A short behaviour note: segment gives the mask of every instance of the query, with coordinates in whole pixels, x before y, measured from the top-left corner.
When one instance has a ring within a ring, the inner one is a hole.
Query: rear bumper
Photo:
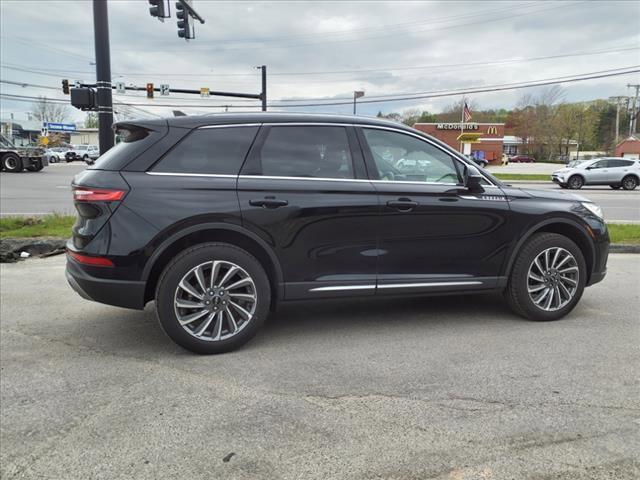
[[[125,308],[136,309],[144,309],[144,301],[145,283],[141,281],[125,281],[100,278],[92,275],[86,270],[91,269],[95,270],[96,267],[85,267],[67,256],[66,275],[67,281],[74,290],[83,298],[101,303]]]

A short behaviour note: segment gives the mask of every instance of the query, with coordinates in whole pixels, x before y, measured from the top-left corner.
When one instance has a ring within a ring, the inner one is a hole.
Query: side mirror
[[[463,176],[464,186],[471,192],[483,192],[482,182],[484,178],[476,167],[472,165],[466,165]]]

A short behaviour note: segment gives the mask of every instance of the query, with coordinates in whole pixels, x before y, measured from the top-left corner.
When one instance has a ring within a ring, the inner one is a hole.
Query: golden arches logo
[[[497,127],[495,126],[489,126],[487,129],[487,134],[492,135],[490,134],[496,135],[498,134]]]

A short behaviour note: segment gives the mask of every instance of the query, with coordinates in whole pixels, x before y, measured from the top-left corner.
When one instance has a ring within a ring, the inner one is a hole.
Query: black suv
[[[515,312],[533,320],[554,320],[572,311],[586,287],[605,277],[609,238],[599,207],[581,197],[567,193],[513,188],[477,169],[469,159],[427,135],[401,125],[372,118],[261,113],[188,117],[118,123],[115,127],[122,141],[73,180],[73,193],[78,216],[68,248],[67,279],[82,297],[111,305],[140,309],[153,299],[162,328],[177,343],[196,353],[218,353],[238,347],[255,335],[271,308],[279,301],[332,297],[503,292]]]

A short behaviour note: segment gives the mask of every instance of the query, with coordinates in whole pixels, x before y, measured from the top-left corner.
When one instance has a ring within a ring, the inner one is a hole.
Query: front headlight
[[[603,211],[602,211],[601,207],[595,204],[596,203],[586,202],[581,202],[582,206],[583,206],[596,216],[601,219],[604,219]]]

